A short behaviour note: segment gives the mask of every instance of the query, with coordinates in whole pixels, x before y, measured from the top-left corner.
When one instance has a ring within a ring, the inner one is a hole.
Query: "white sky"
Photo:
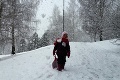
[[[41,24],[38,24],[38,28],[37,31],[40,38],[43,34],[45,30],[47,30],[48,25],[49,27],[49,17],[52,16],[52,13],[54,5],[57,5],[61,11],[62,14],[63,6],[63,0],[43,0],[42,4],[41,2],[39,6],[38,5],[37,19],[41,20]],[[43,18],[42,19],[42,14],[46,14],[47,15]],[[65,7],[67,2],[68,1],[70,0],[65,0]]]

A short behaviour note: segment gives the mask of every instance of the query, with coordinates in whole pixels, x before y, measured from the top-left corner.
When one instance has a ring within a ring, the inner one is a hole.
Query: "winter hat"
[[[63,32],[62,33],[62,38],[64,34],[69,34],[65,31]]]

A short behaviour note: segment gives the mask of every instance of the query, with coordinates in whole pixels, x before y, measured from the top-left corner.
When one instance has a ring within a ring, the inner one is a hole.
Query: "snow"
[[[0,55],[0,58],[2,58],[10,56],[11,55]]]
[[[48,28],[50,24],[50,19],[52,18],[50,18],[52,15],[54,6],[57,5],[58,6],[60,11],[61,11],[61,15],[62,15],[63,7],[63,0],[43,0],[38,7],[37,14],[36,15],[36,19],[37,19],[41,21],[40,25],[38,22],[38,28],[37,32],[39,37],[43,37],[42,36],[44,33]],[[65,3],[64,4],[66,8],[68,5],[69,0],[65,0]],[[46,15],[44,18],[42,16],[43,14]]]
[[[31,51],[25,52],[12,56],[10,55],[6,57],[7,56],[4,56],[0,57],[0,80],[120,80],[120,45],[116,45],[110,42],[112,41],[108,40],[107,41],[95,42],[72,42],[70,43],[71,49],[71,54],[70,58],[67,58],[67,61],[65,66],[65,70],[61,71],[57,71],[56,69],[52,69],[52,65],[51,67],[52,62],[54,59],[53,54],[52,56],[53,45],[52,45]]]

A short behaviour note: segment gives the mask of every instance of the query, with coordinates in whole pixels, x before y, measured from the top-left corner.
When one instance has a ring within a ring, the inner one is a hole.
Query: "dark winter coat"
[[[61,39],[59,38],[55,41],[54,46],[55,44],[53,51],[53,56],[55,53],[55,51],[58,57],[58,64],[65,64],[66,60],[66,56],[70,55],[70,47],[68,39],[64,38]]]

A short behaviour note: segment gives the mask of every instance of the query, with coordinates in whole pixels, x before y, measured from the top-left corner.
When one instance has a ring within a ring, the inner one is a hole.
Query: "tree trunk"
[[[16,0],[13,0],[12,2],[13,12],[12,17],[13,17],[12,30],[12,50],[11,54],[15,54],[15,42],[14,33],[15,21],[15,8]]]
[[[102,32],[103,33],[102,29],[103,31],[103,17],[105,5],[105,0],[100,0],[100,8],[99,6],[100,10],[100,22],[99,35],[100,41],[103,41],[103,37],[101,36],[103,36]]]
[[[100,41],[103,41],[102,33],[102,29],[100,32],[99,38],[100,36]]]
[[[15,40],[14,40],[14,21],[13,21],[13,25],[12,25],[12,53],[11,54],[15,54]],[[14,19],[13,19],[14,20]]]
[[[96,42],[96,36],[97,32],[95,30],[94,37],[94,42]]]
[[[1,30],[1,24],[2,16],[3,4],[4,3],[0,2],[0,32]]]

